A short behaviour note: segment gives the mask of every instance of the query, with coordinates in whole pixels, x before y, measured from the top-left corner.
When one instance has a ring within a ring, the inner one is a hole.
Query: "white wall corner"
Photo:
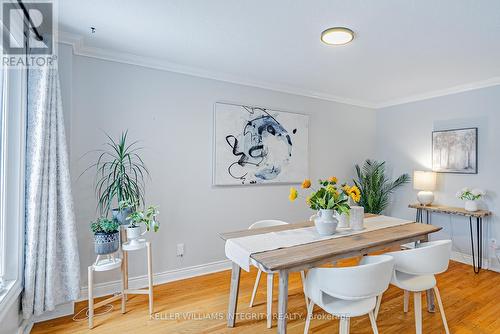
[[[79,35],[63,31],[59,30],[61,31],[58,31],[58,42],[64,44],[70,45],[73,49],[73,53],[76,54],[82,49],[83,45],[83,37]]]
[[[479,89],[500,85],[500,77],[492,77],[492,78],[485,80],[478,81],[452,87],[445,89],[432,91],[421,94],[414,95],[398,99],[391,100],[373,105],[375,109],[380,109],[397,105],[420,101],[444,96],[456,94]]]

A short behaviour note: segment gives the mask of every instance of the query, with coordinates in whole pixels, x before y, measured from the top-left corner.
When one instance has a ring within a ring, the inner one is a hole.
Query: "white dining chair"
[[[433,289],[438,303],[442,319],[446,334],[449,334],[449,331],[443,306],[436,280],[435,275],[443,272],[447,270],[451,253],[451,248],[452,244],[451,240],[439,240],[417,244],[417,248],[401,251],[386,253],[394,258],[395,263],[393,275],[390,283],[404,290],[404,301],[403,306],[404,312],[408,312],[409,296],[412,291],[414,294],[414,309],[416,334],[422,334],[422,322],[421,295],[423,291]]]
[[[378,300],[389,285],[393,269],[394,258],[386,255],[378,255],[376,256],[364,256],[358,266],[334,268],[313,268],[307,274],[305,286],[306,295],[310,301],[308,307],[304,334],[308,333],[314,305],[318,305],[327,312],[340,318],[340,326],[339,333],[344,334],[349,334],[350,318],[368,314],[371,322],[373,333],[378,334],[375,316],[375,311],[378,304]]]
[[[267,275],[267,299],[266,304],[267,312],[266,310],[267,322],[267,328],[272,328],[272,312],[273,290],[273,280],[275,272],[269,271],[264,271]],[[287,225],[288,223],[278,220],[263,220],[252,224],[249,229],[270,227],[274,226]],[[254,302],[259,283],[261,277],[262,271],[257,265],[253,259],[250,259],[253,265],[258,268],[258,271],[253,290],[249,306],[253,307]],[[304,270],[300,272],[302,283],[304,286],[305,279],[305,275]],[[306,306],[307,308],[308,300],[305,296]]]

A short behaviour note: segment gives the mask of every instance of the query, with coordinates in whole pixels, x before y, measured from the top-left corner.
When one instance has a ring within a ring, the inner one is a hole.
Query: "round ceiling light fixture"
[[[354,39],[354,32],[350,29],[343,27],[334,27],[326,30],[321,33],[321,39],[325,44],[332,45],[344,45],[350,42]]]

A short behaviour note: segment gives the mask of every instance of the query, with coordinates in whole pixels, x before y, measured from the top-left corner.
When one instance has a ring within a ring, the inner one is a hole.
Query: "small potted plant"
[[[346,184],[340,186],[336,185],[338,181],[336,177],[331,177],[327,180],[319,180],[320,188],[317,190],[311,187],[311,181],[307,178],[302,184],[302,189],[312,188],[313,192],[306,198],[307,205],[312,209],[317,211],[314,221],[317,230],[320,235],[331,235],[335,233],[338,223],[336,215],[348,214],[350,209],[349,198],[356,202],[360,201],[360,190],[355,186],[350,186]],[[292,187],[290,190],[289,199],[293,202],[298,196],[298,190]]]
[[[131,244],[137,244],[140,237],[147,231],[153,230],[154,232],[158,231],[159,227],[159,223],[157,217],[159,213],[158,209],[153,206],[149,206],[146,210],[142,211],[141,210],[137,210],[133,212],[127,217],[129,224],[126,229],[127,238]],[[146,231],[142,232],[141,229],[141,223],[146,227]]]
[[[130,222],[129,216],[134,210],[137,204],[137,203],[131,200],[127,199],[128,200],[123,200],[118,203],[118,208],[116,209],[112,209],[112,216],[113,220],[117,221],[120,225],[128,225]]]
[[[470,190],[470,189],[466,187],[461,190],[462,191],[457,192],[456,196],[460,199],[465,201],[465,203],[464,207],[466,211],[475,212],[473,211],[478,211],[478,206],[477,201],[486,195],[485,191],[481,189],[474,189]]]
[[[119,225],[117,222],[104,217],[102,217],[93,222],[92,222],[90,226],[91,230],[94,234],[95,253],[99,255],[103,255],[113,253],[117,251],[119,247]]]

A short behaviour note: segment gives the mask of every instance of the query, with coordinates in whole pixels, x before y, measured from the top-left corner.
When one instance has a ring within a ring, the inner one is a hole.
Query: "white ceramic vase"
[[[334,210],[321,209],[314,220],[315,226],[319,234],[323,236],[333,235],[336,231],[338,223],[338,220],[334,216]]]
[[[364,208],[361,206],[351,206],[350,213],[350,225],[351,229],[355,231],[359,231],[364,229]]]
[[[465,200],[465,205],[464,207],[466,211],[473,212],[478,211],[478,206],[477,201],[471,200],[467,200],[466,202]]]
[[[349,228],[350,224],[350,219],[349,214],[345,213],[339,214],[340,213],[335,213],[335,217],[338,221],[338,228]]]

